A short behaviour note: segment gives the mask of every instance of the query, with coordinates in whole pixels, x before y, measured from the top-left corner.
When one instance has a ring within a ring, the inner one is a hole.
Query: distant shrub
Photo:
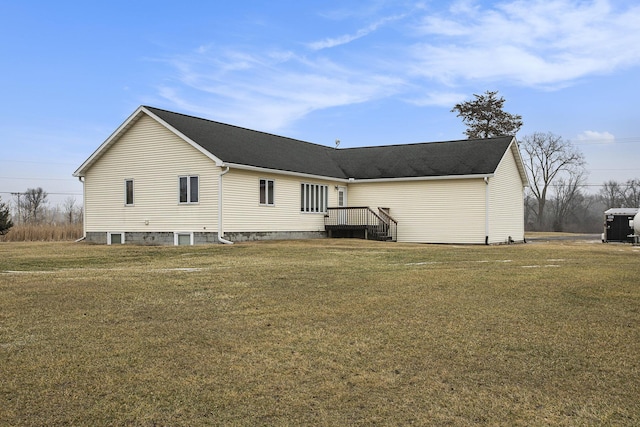
[[[38,224],[17,224],[12,227],[7,234],[0,236],[0,241],[6,242],[27,241],[66,241],[77,240],[83,236],[83,228],[82,224],[66,224],[60,225]]]

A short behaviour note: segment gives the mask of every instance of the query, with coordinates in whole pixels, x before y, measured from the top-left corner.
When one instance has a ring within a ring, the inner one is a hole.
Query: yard
[[[640,425],[640,248],[626,245],[563,241],[504,246],[413,245],[355,240],[315,240],[309,241],[247,243],[230,246],[161,247],[107,246],[67,243],[0,243],[0,425],[251,425]]]

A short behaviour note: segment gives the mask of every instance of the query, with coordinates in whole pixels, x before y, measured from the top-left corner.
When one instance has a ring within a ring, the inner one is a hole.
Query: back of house
[[[74,172],[84,182],[85,239],[90,242],[108,244],[176,244],[228,243],[250,240],[316,238],[347,236],[404,242],[488,244],[524,241],[524,218],[523,193],[527,180],[516,140],[510,136],[496,138],[339,149],[279,136],[142,105]]]

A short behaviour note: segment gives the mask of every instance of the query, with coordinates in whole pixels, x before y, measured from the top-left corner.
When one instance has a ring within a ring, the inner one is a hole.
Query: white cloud
[[[640,64],[640,7],[634,6],[622,11],[614,10],[606,0],[583,2],[572,0],[552,0],[502,2],[495,7],[481,9],[466,2],[460,3],[445,14],[425,16],[419,28],[419,35],[426,40],[412,46],[412,53],[415,61],[413,71],[431,79],[452,83],[473,80],[505,80],[525,86],[561,86],[588,75],[609,72],[615,68]]]
[[[197,53],[173,59],[171,63],[179,73],[179,84],[171,85],[165,84],[160,87],[160,96],[183,109],[217,119],[272,132],[281,130],[310,112],[321,109],[358,103],[387,96],[398,91],[403,84],[403,79],[372,73],[363,73],[337,64],[325,58],[311,59],[297,56],[290,52],[269,52],[265,54],[253,54],[233,51],[223,52],[209,52],[204,56]]]
[[[338,37],[332,38],[327,38],[323,40],[314,42],[308,44],[308,47],[313,50],[318,50],[335,47],[337,46],[346,44],[352,41],[360,38],[366,35],[370,32],[366,29],[360,29],[356,34],[350,35],[343,35]]]
[[[404,15],[397,15],[395,16],[386,17],[375,22],[364,28],[359,29],[355,34],[347,34],[332,38],[327,38],[319,41],[308,43],[307,46],[313,50],[320,50],[334,47],[346,44],[363,37],[375,31],[380,27],[390,22],[398,20],[404,17]]]
[[[587,130],[577,135],[576,140],[583,143],[598,144],[610,144],[615,143],[615,136],[608,132],[600,132]]]
[[[408,98],[407,102],[419,106],[436,106],[450,108],[456,104],[465,100],[469,94],[452,92],[442,92],[434,91],[432,92],[428,92],[421,96],[416,96]]]
[[[350,34],[325,38],[302,46],[298,44],[265,47],[258,42],[250,48],[235,49],[219,44],[203,44],[187,54],[171,58],[168,62],[177,73],[177,78],[160,84],[160,96],[185,110],[221,120],[273,132],[283,131],[295,121],[314,111],[397,96],[404,101],[419,106],[436,106],[449,108],[468,97],[464,89],[495,82],[548,89],[564,87],[586,77],[640,64],[640,5],[621,9],[611,6],[608,0],[516,0],[494,4],[470,0],[460,0],[435,13],[426,5],[414,5],[410,13],[371,18],[372,23]],[[394,35],[374,44],[365,37],[396,20]],[[361,38],[363,43],[349,44]],[[342,50],[331,50],[337,46],[343,46]]]

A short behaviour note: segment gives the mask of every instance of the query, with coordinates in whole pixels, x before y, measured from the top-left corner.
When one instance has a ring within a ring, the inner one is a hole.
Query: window
[[[328,186],[324,185],[301,183],[301,212],[326,213],[328,202]]]
[[[125,242],[125,234],[123,233],[114,233],[111,232],[107,233],[107,243],[108,245],[117,244],[124,244]]]
[[[187,204],[190,203],[199,203],[199,176],[180,176],[179,179],[179,202]]]
[[[134,183],[133,179],[126,179],[125,182],[125,206],[133,206],[134,204]]]
[[[193,245],[194,243],[194,234],[192,233],[174,233],[174,244],[178,246],[179,245]]]
[[[267,205],[272,206],[275,204],[274,199],[274,181],[269,179],[260,179],[260,205]]]

